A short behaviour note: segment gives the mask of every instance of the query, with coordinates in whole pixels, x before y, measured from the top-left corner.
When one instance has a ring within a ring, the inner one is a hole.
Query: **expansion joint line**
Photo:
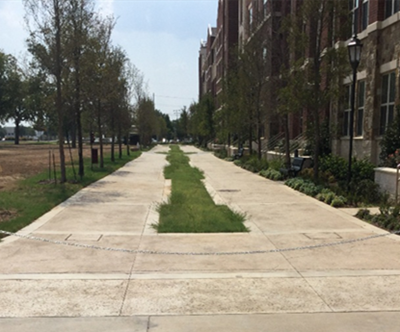
[[[351,244],[368,241],[374,239],[386,237],[390,235],[399,235],[400,231],[389,233],[379,234],[361,238],[328,243],[315,245],[286,248],[265,250],[243,251],[221,252],[180,252],[166,251],[144,250],[138,250],[98,246],[94,245],[89,245],[64,241],[60,241],[43,238],[30,235],[24,235],[0,230],[0,234],[11,236],[15,236],[20,238],[52,244],[69,246],[72,247],[105,251],[120,252],[132,254],[166,255],[195,256],[215,256],[246,255],[261,254],[278,253],[295,251],[308,250],[331,247]]]

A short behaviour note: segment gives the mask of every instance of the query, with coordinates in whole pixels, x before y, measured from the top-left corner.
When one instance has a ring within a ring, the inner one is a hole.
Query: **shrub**
[[[359,205],[361,203],[370,204],[377,203],[381,200],[382,196],[379,191],[379,185],[372,180],[368,179],[357,181],[352,181],[350,188],[349,200],[355,205]]]
[[[375,166],[370,162],[368,160],[364,159],[365,160],[354,160],[352,163],[352,180],[356,182],[364,180],[374,180],[374,170]]]
[[[331,204],[334,199],[335,199],[336,195],[332,192],[325,194],[325,197],[324,202],[327,204]]]
[[[346,160],[345,159],[335,155],[330,154],[320,158],[319,170],[323,173],[329,175],[327,176],[331,175],[338,181],[343,181],[347,179],[347,174],[348,164]]]
[[[274,159],[270,161],[269,162],[269,168],[278,171],[282,168],[284,167],[284,162],[282,160],[278,159]]]
[[[380,143],[381,151],[380,158],[383,166],[392,167],[396,167],[396,165],[399,161],[395,155],[396,150],[399,148],[400,144],[400,105],[397,105],[396,110],[396,116],[394,117],[394,121],[390,124],[386,130],[384,135]]]
[[[215,156],[221,159],[224,159],[228,157],[228,154],[226,149],[218,149],[220,150],[216,150],[214,153]]]
[[[251,156],[250,158],[244,159],[243,158],[242,165],[243,168],[252,172],[257,173],[263,170],[269,169],[268,168],[268,164],[267,160],[262,158],[260,159],[259,160],[257,156]]]
[[[342,196],[335,196],[331,203],[331,206],[336,208],[345,206],[346,202],[346,199]]]
[[[279,181],[283,180],[283,175],[278,171],[272,168],[268,168],[267,170],[262,170],[260,173],[260,175],[267,178],[275,181]]]

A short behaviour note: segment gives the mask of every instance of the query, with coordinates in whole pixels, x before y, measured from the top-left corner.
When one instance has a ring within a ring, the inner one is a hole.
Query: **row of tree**
[[[61,182],[67,181],[64,148],[65,138],[71,139],[72,146],[78,148],[80,177],[84,177],[83,148],[83,136],[94,135],[100,139],[100,167],[104,167],[103,146],[103,138],[106,134],[112,140],[111,159],[115,158],[114,146],[118,143],[121,156],[123,137],[128,137],[133,123],[142,128],[149,119],[164,119],[154,110],[154,105],[147,96],[146,86],[143,76],[131,62],[122,48],[112,44],[111,39],[115,21],[112,17],[102,17],[95,9],[94,0],[24,0],[26,12],[26,23],[30,33],[27,42],[30,55],[29,60],[20,65],[14,56],[0,52],[0,121],[14,120],[16,129],[15,140],[18,145],[20,123],[24,121],[32,122],[36,130],[48,131],[50,127],[57,132],[59,145],[61,172]],[[167,125],[160,120],[157,126],[152,125],[150,137],[158,131],[161,135]],[[142,137],[145,144],[149,141],[149,137]],[[143,130],[143,136],[149,135]]]
[[[220,142],[230,143],[234,140],[240,143],[247,140],[251,152],[253,141],[258,145],[257,155],[261,159],[262,138],[268,138],[280,132],[284,133],[286,164],[290,163],[289,115],[305,113],[308,138],[313,155],[314,165],[314,175],[318,178],[318,159],[326,148],[323,126],[323,121],[329,113],[329,109],[341,96],[340,81],[351,72],[345,49],[338,41],[349,38],[349,28],[348,3],[344,1],[318,0],[304,0],[298,8],[287,15],[280,25],[271,24],[249,32],[251,39],[240,49],[235,49],[230,66],[225,77],[225,82],[220,99],[216,100],[209,95],[204,95],[198,103],[191,105],[188,112],[182,111],[180,121],[188,122],[188,133],[202,143],[218,138]],[[253,20],[257,23],[257,18],[253,12]],[[270,123],[270,128],[265,128],[266,123]],[[263,15],[259,21],[265,20]]]

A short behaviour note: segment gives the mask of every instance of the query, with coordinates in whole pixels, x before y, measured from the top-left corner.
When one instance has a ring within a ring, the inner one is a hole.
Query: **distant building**
[[[15,136],[15,128],[13,127],[5,127],[2,129],[4,129],[6,133],[5,137],[8,138],[14,138]]]
[[[209,26],[207,32],[207,41],[201,42],[199,56],[199,95],[200,99],[204,94],[211,94],[215,101],[217,109],[220,105],[220,94],[223,88],[223,81],[226,76],[232,57],[236,56],[234,51],[238,43],[238,0],[219,0],[217,20],[217,27],[213,27]]]

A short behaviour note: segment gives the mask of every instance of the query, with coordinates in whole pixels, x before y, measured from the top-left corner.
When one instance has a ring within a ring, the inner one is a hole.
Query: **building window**
[[[363,0],[362,9],[362,30],[364,30],[368,27],[369,21],[369,1],[367,0]]]
[[[350,103],[351,91],[351,85],[346,85],[345,88],[344,103],[344,107],[343,126],[343,136],[349,136],[350,134],[350,123],[351,107]]]
[[[400,0],[385,0],[385,19],[391,16],[400,10]]]
[[[263,6],[264,16],[268,15],[267,14],[267,6],[268,0],[263,0]]]
[[[382,136],[385,132],[387,127],[393,121],[394,115],[395,90],[395,73],[393,72],[382,77],[382,91],[381,104],[380,133]]]
[[[358,15],[359,8],[358,10],[359,4],[359,0],[349,0],[349,5],[351,18],[352,26],[352,33],[353,35],[356,34],[358,25]]]
[[[366,88],[366,82],[364,81],[359,81],[358,84],[358,90],[357,111],[357,115],[356,122],[357,120],[356,127],[356,136],[363,136],[364,118],[365,97]]]
[[[253,23],[253,9],[251,5],[249,8],[249,24],[250,30],[251,30]]]

